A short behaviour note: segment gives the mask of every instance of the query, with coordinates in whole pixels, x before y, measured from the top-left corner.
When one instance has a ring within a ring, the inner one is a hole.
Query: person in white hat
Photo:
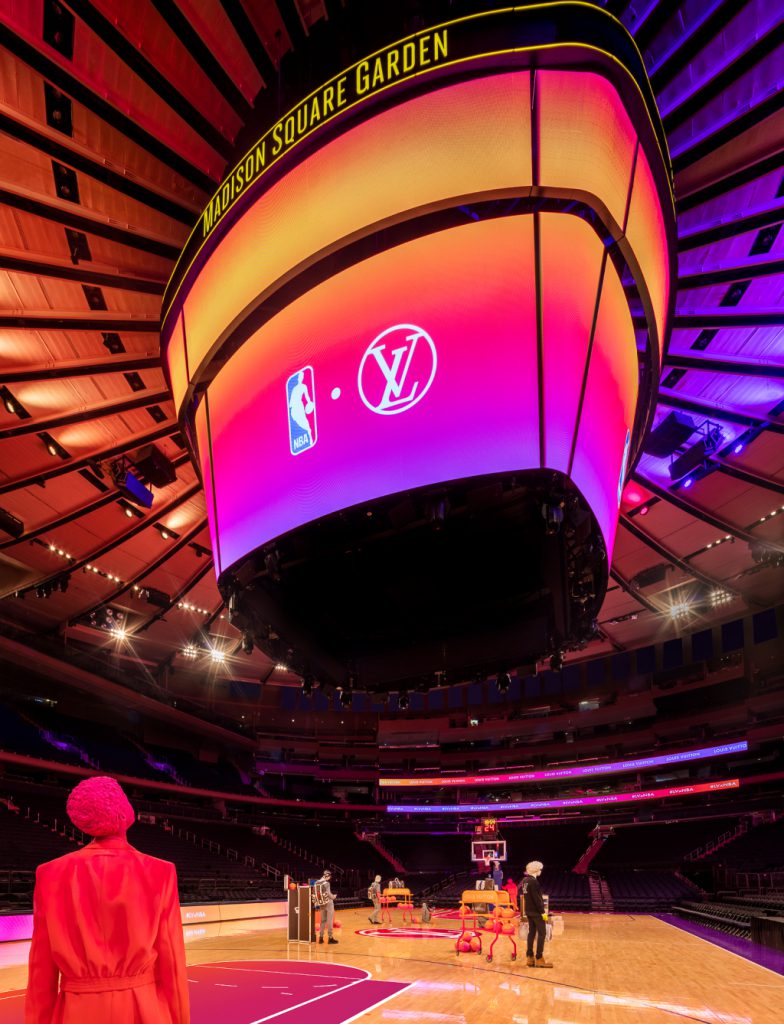
[[[527,951],[527,967],[553,968],[553,964],[544,958],[544,949],[547,915],[544,900],[538,880],[543,870],[543,863],[538,860],[527,863],[525,875],[520,886],[521,913],[527,918],[528,924]],[[534,942],[536,938],[536,955],[534,958]]]

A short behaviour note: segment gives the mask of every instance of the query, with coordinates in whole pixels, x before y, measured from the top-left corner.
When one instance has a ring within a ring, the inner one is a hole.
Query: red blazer
[[[139,853],[122,836],[97,839],[81,849],[38,867],[34,899],[34,921],[25,1009],[25,1024],[189,1024],[190,1018],[183,938],[175,867],[171,863]]]

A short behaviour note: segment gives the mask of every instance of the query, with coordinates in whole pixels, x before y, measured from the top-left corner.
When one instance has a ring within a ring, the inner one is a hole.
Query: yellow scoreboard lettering
[[[231,172],[207,205],[202,216],[202,235],[205,239],[233,204],[268,168],[268,159],[275,159],[293,147],[311,132],[353,102],[368,97],[375,92],[446,60],[448,55],[448,29],[440,28],[392,46],[373,57],[360,62],[351,69],[318,89],[277,122]]]

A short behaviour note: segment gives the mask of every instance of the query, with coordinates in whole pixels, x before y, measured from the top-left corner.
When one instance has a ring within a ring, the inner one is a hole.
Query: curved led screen
[[[698,760],[748,751],[748,741],[739,741],[733,743],[681,752],[600,764],[582,765],[544,770],[491,774],[438,777],[379,778],[378,785],[387,788],[402,787],[409,788],[424,787],[453,788],[512,784],[524,782],[536,782],[605,775],[687,763]]]
[[[622,25],[598,9],[568,2],[492,11],[432,27],[371,54],[317,88],[277,120],[227,175],[186,245],[165,298],[162,340],[174,401],[204,481],[216,569],[233,624],[272,655],[336,683],[359,671],[370,688],[421,680],[422,672],[481,671],[491,655],[515,666],[541,654],[578,648],[594,635],[612,556],[621,491],[650,419],[671,309],[674,213],[663,132],[640,56]],[[373,621],[355,599],[404,566],[404,578],[384,590]],[[481,551],[470,572],[454,570],[465,549]],[[405,613],[394,586],[409,589]],[[428,537],[449,521],[437,546]]]
[[[402,814],[417,814],[492,813],[513,811],[557,809],[587,806],[625,804],[664,798],[688,796],[739,788],[740,779],[729,779],[713,782],[645,790],[627,793],[608,794],[599,796],[516,802],[496,802],[487,804],[407,805],[387,805],[386,809],[387,813]]]
[[[605,271],[599,318],[594,340],[595,359],[587,363],[589,320],[572,327],[583,343],[571,355],[565,347],[556,283],[587,265],[595,267],[590,306],[595,305],[602,243],[583,220],[548,214],[541,216],[542,278],[553,286],[545,287],[544,345],[548,360],[541,370],[556,389],[568,366],[588,387],[579,420],[580,387],[565,392],[543,421],[539,407],[539,344],[535,294],[528,285],[534,274],[534,218],[525,215],[469,224],[404,243],[348,269],[310,290],[257,331],[216,375],[196,416],[202,467],[213,515],[213,544],[222,571],[267,541],[340,509],[440,481],[520,470],[540,464],[540,420],[544,452],[553,433],[553,467],[567,471],[570,451],[575,450],[575,482],[595,510],[608,548],[612,547],[617,511],[617,487],[637,399],[636,351],[632,321],[625,304],[612,301],[623,290],[611,265]]]

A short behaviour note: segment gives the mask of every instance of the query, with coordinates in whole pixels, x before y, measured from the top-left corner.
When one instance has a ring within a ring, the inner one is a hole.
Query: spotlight
[[[405,711],[409,709],[410,705],[410,699],[408,694],[406,691],[402,691],[399,695],[398,702],[398,706],[401,711]]]
[[[507,693],[511,683],[510,675],[505,672],[499,674],[496,681],[499,693],[503,694]]]
[[[249,631],[245,631],[242,636],[242,649],[244,653],[249,655],[253,653],[254,645],[253,635]]]
[[[134,513],[130,507],[125,507],[124,511],[126,516],[129,518],[133,518],[134,517]]]
[[[225,652],[220,649],[212,647],[210,650],[210,657],[212,661],[218,664],[221,664],[225,662],[226,658]]]
[[[683,481],[682,486],[684,489],[688,489],[693,485],[694,481],[693,477],[689,476]]]
[[[564,660],[562,651],[557,651],[550,657],[550,669],[554,672],[559,672],[563,669]]]
[[[550,503],[543,504],[541,511],[546,524],[546,535],[551,536],[556,535],[560,530],[564,518],[563,507],[563,502],[550,504]]]
[[[123,641],[127,639],[128,634],[125,628],[121,625],[117,625],[109,630],[111,636],[120,641]]]
[[[160,531],[161,537],[165,540],[169,539],[169,533],[164,529]]]
[[[198,648],[193,644],[187,644],[182,651],[182,656],[189,658],[195,658],[198,653]]]
[[[641,516],[644,516],[648,514],[649,510],[649,506],[645,505],[639,509],[639,513],[637,513]]]
[[[733,448],[733,454],[738,455],[744,450],[745,446],[742,442],[737,442]]]

